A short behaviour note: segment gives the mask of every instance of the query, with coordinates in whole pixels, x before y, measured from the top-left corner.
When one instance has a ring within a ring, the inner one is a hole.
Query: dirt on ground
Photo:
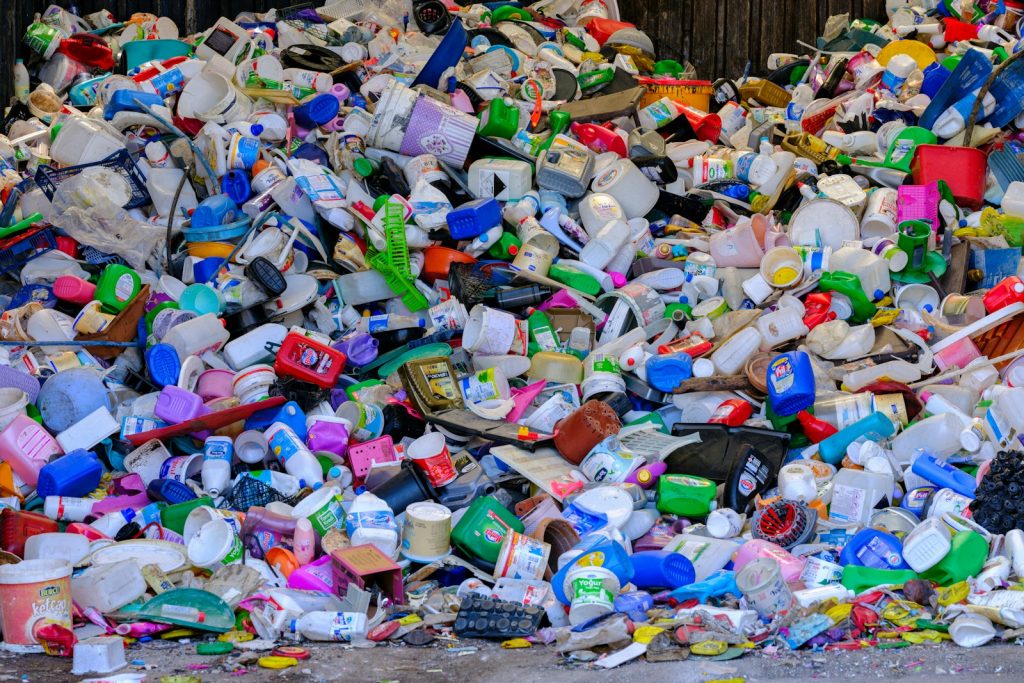
[[[948,644],[916,646],[889,650],[867,649],[854,652],[752,652],[737,660],[715,662],[699,657],[671,663],[647,663],[641,659],[610,671],[597,670],[592,665],[568,662],[549,647],[537,646],[527,649],[503,650],[496,644],[480,641],[460,641],[454,651],[436,645],[422,648],[391,644],[362,650],[340,644],[310,645],[311,657],[292,668],[280,670],[261,669],[255,662],[258,655],[249,653],[214,656],[197,656],[194,644],[159,642],[132,645],[126,652],[130,665],[117,673],[145,672],[150,683],[158,683],[163,675],[192,675],[205,682],[237,680],[241,683],[308,681],[384,682],[409,683],[496,681],[502,683],[570,683],[613,680],[623,683],[698,682],[740,678],[750,683],[761,681],[803,681],[814,679],[954,680],[975,682],[1024,680],[1024,647],[1011,644],[997,644],[969,650]],[[0,654],[0,681],[63,682],[91,677],[71,675],[71,660],[37,655]]]

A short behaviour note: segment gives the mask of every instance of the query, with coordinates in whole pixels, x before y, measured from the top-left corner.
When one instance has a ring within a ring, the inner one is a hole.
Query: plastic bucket
[[[293,509],[292,515],[297,518],[305,517],[309,520],[317,534],[322,537],[329,531],[343,524],[345,517],[340,500],[341,490],[334,486],[321,488],[298,503]]]
[[[221,564],[228,565],[240,562],[244,553],[241,539],[232,526],[226,519],[213,519],[200,527],[187,544],[188,559],[194,565],[206,568],[213,568]]]
[[[0,430],[4,429],[19,415],[26,414],[26,407],[28,403],[28,395],[23,391],[13,387],[0,388]]]
[[[405,519],[403,528],[402,555],[411,560],[418,562],[431,562],[447,555],[450,550],[451,520],[452,513],[447,507],[433,502],[426,501],[410,504],[405,511]]]
[[[768,283],[777,288],[787,288],[795,286],[800,282],[803,272],[803,261],[801,255],[791,247],[775,247],[766,253],[760,264],[760,272],[762,276]]]
[[[781,568],[775,560],[764,558],[757,558],[746,565],[735,575],[737,586],[751,607],[755,609],[761,617],[772,618],[780,612],[790,609],[793,603],[793,596],[782,575]]]
[[[16,646],[32,646],[38,643],[35,634],[39,628],[48,624],[57,624],[68,629],[72,628],[71,566],[66,560],[38,559],[0,566],[0,630],[3,634],[5,644]]]
[[[935,289],[928,285],[920,284],[909,284],[898,288],[895,293],[895,306],[898,308],[914,310],[924,310],[930,313],[935,311],[939,308],[940,302],[939,296]]]
[[[418,438],[409,445],[407,449],[408,456],[426,475],[432,486],[439,487],[444,486],[455,480],[458,476],[451,458],[444,436],[437,432],[432,432]]]
[[[579,566],[568,573],[566,580],[569,588],[567,593],[570,600],[569,623],[574,626],[606,614],[613,609],[614,598],[619,592],[621,585],[615,574],[610,570],[600,566]]]
[[[189,513],[185,521],[182,535],[187,545],[205,524],[220,519],[226,521],[232,528],[236,534],[240,534],[244,514],[236,511],[218,509],[204,505],[195,508]]]
[[[930,145],[926,144],[917,146],[911,166],[913,181],[915,185],[925,185],[934,181],[945,180],[958,204],[976,210],[980,209],[984,201],[988,162],[986,154],[979,149],[941,145]]]
[[[270,386],[277,380],[276,374],[271,366],[262,364],[252,366],[236,375],[232,381],[232,391],[242,404],[254,403],[267,397]]]
[[[462,344],[466,351],[474,355],[505,355],[511,347],[516,334],[516,322],[514,316],[506,312],[481,305],[477,305],[473,308],[465,325]]]
[[[479,122],[475,117],[460,111],[451,106],[426,96],[421,96],[416,102],[406,129],[399,152],[408,156],[417,156],[423,154],[433,154],[441,161],[460,168],[464,165]]]
[[[505,536],[499,553],[494,572],[496,578],[506,577],[514,579],[537,580],[542,579],[547,568],[551,549],[549,544],[542,541],[520,533],[512,531]]]
[[[370,441],[379,437],[383,433],[384,419],[383,414],[380,408],[374,404],[367,404],[351,401],[347,401],[337,408],[336,416],[345,420],[352,426],[350,434],[355,441],[360,442]]]
[[[382,93],[378,101],[366,140],[367,146],[397,151],[402,149],[405,136],[418,96],[417,92],[405,86],[396,80],[392,80]]]

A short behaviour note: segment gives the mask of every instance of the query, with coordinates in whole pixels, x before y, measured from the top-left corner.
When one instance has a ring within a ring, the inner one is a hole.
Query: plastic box
[[[916,149],[911,167],[914,184],[923,185],[934,181],[945,180],[958,204],[976,210],[980,209],[984,201],[988,162],[986,154],[979,149],[942,145],[919,145]]]

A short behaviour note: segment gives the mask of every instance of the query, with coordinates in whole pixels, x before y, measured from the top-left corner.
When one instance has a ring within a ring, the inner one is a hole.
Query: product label
[[[892,548],[888,547],[880,537],[874,536],[864,546],[857,550],[856,556],[865,566],[874,568],[889,569],[899,566],[902,561],[900,554]]]
[[[351,539],[357,531],[361,530],[397,532],[398,528],[393,515],[389,512],[385,510],[377,511],[352,512],[347,515],[345,519],[345,528]]]
[[[771,364],[769,377],[771,381],[773,391],[776,395],[784,393],[791,389],[795,381],[795,372],[789,357],[784,355],[778,358]]]
[[[126,273],[117,278],[115,285],[115,296],[118,301],[125,302],[131,299],[135,291],[135,282],[131,275]]]
[[[304,445],[293,432],[287,429],[280,429],[269,438],[268,443],[271,452],[284,464],[297,453],[306,450]]]
[[[842,521],[851,522],[861,520],[865,502],[865,493],[863,489],[844,485],[834,485],[832,500],[830,506],[830,517]]]
[[[232,458],[233,450],[232,442],[228,439],[216,439],[208,439],[204,445],[204,460],[223,460],[230,463]]]
[[[338,612],[332,622],[329,631],[332,640],[339,641],[345,641],[350,640],[355,630],[355,623],[354,618],[348,613]]]
[[[175,67],[162,73],[158,74],[149,80],[149,84],[155,91],[159,95],[164,98],[176,94],[182,90],[184,83],[184,76],[179,67]]]
[[[493,399],[500,398],[496,381],[494,375],[494,369],[492,368],[466,377],[461,380],[461,388],[466,401],[474,404],[478,404]]]

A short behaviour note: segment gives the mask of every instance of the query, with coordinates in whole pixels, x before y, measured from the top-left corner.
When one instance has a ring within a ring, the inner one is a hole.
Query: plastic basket
[[[87,168],[104,167],[118,174],[128,185],[131,190],[131,199],[122,208],[129,209],[141,207],[151,203],[151,199],[146,188],[146,179],[139,170],[130,154],[125,150],[121,150],[99,162],[57,169],[47,165],[39,165],[35,177],[35,181],[50,201],[52,201],[60,184],[76,176]]]
[[[367,250],[367,263],[384,277],[390,289],[402,298],[403,303],[411,310],[416,311],[429,307],[429,303],[421,292],[416,288],[411,274],[408,250],[405,234],[404,209],[400,204],[386,203],[384,222],[386,251],[382,253],[372,249]]]
[[[316,3],[311,2],[298,4],[279,10],[279,16],[290,26],[300,30],[324,44],[337,46],[342,44],[338,36],[331,33],[327,27],[327,22],[316,10]]]
[[[27,263],[38,256],[58,248],[53,228],[47,224],[35,224],[26,230],[0,241],[0,274],[20,269]]]
[[[302,492],[289,497],[268,485],[252,477],[242,477],[232,489],[230,494],[220,503],[219,507],[225,509],[234,509],[245,512],[251,507],[263,507],[272,502],[280,501],[290,505],[296,504],[303,496]]]
[[[714,91],[711,81],[666,79],[642,77],[637,79],[640,85],[646,86],[647,91],[641,99],[639,105],[641,107],[647,106],[666,96],[673,100],[706,112],[710,111],[710,99]]]
[[[510,270],[507,263],[502,262],[468,264],[464,263],[452,263],[449,272],[449,288],[454,298],[460,300],[468,307],[481,303],[491,296],[494,291],[510,284],[514,278],[515,272]]]

